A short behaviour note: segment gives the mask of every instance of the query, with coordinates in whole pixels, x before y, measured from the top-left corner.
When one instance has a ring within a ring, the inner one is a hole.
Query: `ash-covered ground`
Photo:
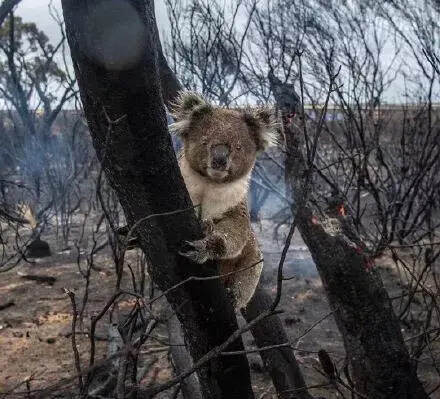
[[[51,226],[41,237],[51,245],[54,253],[51,257],[36,259],[34,264],[24,263],[0,276],[0,305],[9,301],[14,304],[0,311],[0,393],[11,393],[11,397],[18,396],[20,392],[51,386],[64,379],[64,386],[73,386],[76,382],[71,336],[72,310],[70,301],[63,288],[74,291],[78,307],[82,305],[85,289],[85,281],[78,268],[75,247],[64,248],[55,241],[55,227]],[[310,254],[299,235],[295,233],[283,270],[284,276],[292,278],[284,282],[280,307],[283,311],[281,317],[292,343],[296,348],[295,353],[304,373],[308,386],[326,385],[328,381],[322,372],[317,357],[317,352],[323,348],[329,353],[339,370],[344,366],[345,356],[342,340],[333,318],[317,271]],[[105,249],[95,257],[95,268],[91,274],[88,300],[84,312],[83,324],[78,324],[77,342],[83,368],[87,367],[90,350],[89,336],[90,317],[100,311],[114,292],[115,280],[114,267],[109,249]],[[253,225],[264,253],[264,270],[262,282],[269,293],[274,295],[276,288],[276,273],[288,226],[283,226],[274,234],[276,223],[272,220],[264,219],[259,223]],[[142,362],[150,365],[144,376],[144,382],[164,382],[174,374],[169,359],[169,349],[165,344],[169,336],[165,325],[160,325],[153,334],[154,338],[145,344],[141,354]],[[249,354],[256,398],[276,398],[271,382],[258,354]],[[404,282],[402,277],[394,267],[386,253],[377,263],[391,296],[399,293]],[[97,359],[105,359],[107,352],[107,328],[109,320],[108,314],[97,326]],[[435,374],[430,363],[427,359],[419,364],[419,372],[423,381],[431,387],[435,386]],[[328,398],[342,397],[333,387],[328,385],[322,388],[312,389],[311,394]],[[131,308],[133,300],[125,296],[113,312],[113,320]],[[56,279],[52,285],[22,278],[27,274],[50,276]],[[129,251],[127,261],[135,270],[140,257],[138,250]],[[245,333],[244,340],[247,349],[254,348],[251,333]],[[130,272],[125,271],[122,286],[130,289],[131,279]],[[401,326],[405,337],[410,340],[414,333],[409,326]],[[166,306],[158,301],[155,312],[161,312]],[[171,393],[165,392],[158,397],[167,398]],[[239,314],[239,323],[243,325],[244,321]]]

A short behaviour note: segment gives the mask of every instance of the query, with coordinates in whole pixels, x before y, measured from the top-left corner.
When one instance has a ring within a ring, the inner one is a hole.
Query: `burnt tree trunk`
[[[175,317],[171,317],[167,323],[169,334],[169,339],[171,343],[171,351],[172,363],[176,374],[178,375],[184,372],[188,367],[193,365],[193,361],[187,350],[184,346],[179,345],[182,341],[183,334],[180,323]],[[186,399],[201,399],[202,397],[200,389],[200,383],[195,373],[194,373],[180,383],[181,396]]]
[[[271,377],[279,398],[284,399],[309,399],[313,397],[308,393],[303,376],[295,357],[292,348],[288,347],[281,347],[260,352],[261,357],[265,366]],[[258,348],[282,344],[289,342],[289,339],[279,317],[275,315],[265,319],[250,329]],[[254,295],[242,313],[247,322],[251,321],[259,315],[263,311],[270,308],[273,301],[259,284]]]
[[[205,267],[193,264],[176,254],[183,241],[201,238],[202,232],[180,173],[167,129],[166,118],[159,81],[157,50],[158,40],[152,1],[136,0],[125,1],[63,0],[62,5],[70,49],[84,109],[96,151],[108,180],[117,193],[129,226],[138,223],[135,232],[151,265],[151,272],[154,282],[164,291],[191,275],[210,276],[217,274],[215,265],[209,264]],[[224,342],[237,328],[235,313],[219,280],[189,283],[169,292],[167,298],[182,324],[185,341],[193,358],[197,360],[214,347]],[[244,355],[214,359],[198,370],[203,398],[253,398],[247,359]],[[231,350],[243,350],[243,345],[240,339],[231,345]],[[158,214],[186,209],[190,210],[167,216]],[[148,215],[157,215],[141,222]]]
[[[381,399],[401,399],[428,398],[414,368],[402,336],[398,320],[393,311],[391,302],[373,260],[364,251],[362,246],[353,241],[353,233],[346,215],[326,215],[322,212],[314,212],[311,202],[293,204],[293,212],[298,230],[311,253],[318,270],[338,327],[342,335],[354,385],[354,390],[368,398]],[[286,186],[290,188],[293,200],[299,201],[303,196],[304,179],[309,171],[302,150],[301,129],[294,129],[288,116],[291,111],[280,106],[283,116],[283,126],[286,139],[286,155],[285,170]]]

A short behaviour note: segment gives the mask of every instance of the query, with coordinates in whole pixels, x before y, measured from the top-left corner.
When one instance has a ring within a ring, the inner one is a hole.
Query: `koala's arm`
[[[188,242],[189,250],[180,253],[199,263],[203,263],[209,259],[229,259],[238,256],[241,252],[249,239],[250,223],[246,202],[244,201],[226,212],[221,219],[214,220],[212,223],[205,223],[205,233],[206,235],[204,239],[192,242]]]
[[[208,242],[212,241],[211,256],[212,259],[227,259],[236,257],[241,253],[249,238],[250,222],[246,204],[240,203],[239,205],[227,212],[221,220],[214,222],[212,233],[207,235]]]

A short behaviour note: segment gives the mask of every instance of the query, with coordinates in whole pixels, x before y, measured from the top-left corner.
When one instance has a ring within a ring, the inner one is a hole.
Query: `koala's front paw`
[[[207,246],[206,244],[206,240],[202,239],[203,240],[191,241],[185,241],[183,248],[179,252],[180,255],[184,256],[189,259],[196,263],[203,264],[209,259]]]

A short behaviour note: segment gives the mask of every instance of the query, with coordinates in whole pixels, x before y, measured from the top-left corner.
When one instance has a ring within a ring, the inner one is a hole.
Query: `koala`
[[[179,156],[180,169],[193,204],[199,206],[204,234],[204,239],[185,243],[180,253],[193,261],[201,264],[211,259],[219,262],[221,275],[226,275],[223,280],[236,308],[244,308],[253,295],[263,267],[262,254],[251,226],[247,198],[250,176],[258,154],[277,141],[277,124],[271,111],[265,108],[255,109],[227,109],[212,105],[199,95],[192,92],[182,92],[172,112],[175,121],[170,128],[182,139],[183,147]],[[236,273],[230,273],[242,269],[246,269]]]

